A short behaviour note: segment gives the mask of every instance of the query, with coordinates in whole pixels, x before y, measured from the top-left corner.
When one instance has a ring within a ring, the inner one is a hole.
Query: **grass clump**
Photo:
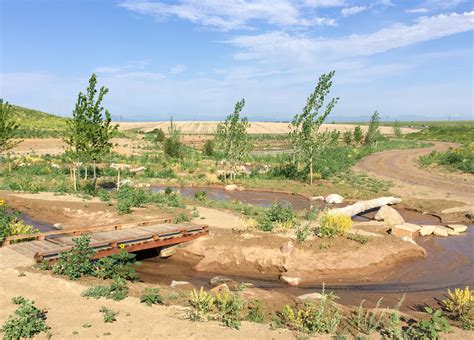
[[[138,279],[138,277],[135,270],[134,265],[139,264],[136,260],[136,255],[128,252],[122,249],[119,253],[106,257],[102,258],[95,262],[94,266],[94,270],[92,275],[103,279],[122,278],[122,279],[134,281]]]
[[[348,239],[356,242],[360,244],[366,244],[369,240],[370,239],[366,236],[359,234],[347,234],[346,237]]]
[[[427,166],[433,164],[443,165],[447,169],[453,171],[459,171],[467,173],[474,174],[474,142],[467,146],[455,149],[451,149],[444,152],[440,152],[434,151],[427,155],[420,157],[419,162],[422,166]]]
[[[343,215],[337,214],[330,214],[326,213],[321,216],[319,228],[317,230],[317,235],[320,237],[332,237],[341,236],[345,235],[348,231],[352,229],[353,222],[350,216]]]
[[[192,308],[193,308],[189,315],[189,319],[195,321],[203,321],[208,319],[208,313],[212,310],[214,303],[214,297],[210,294],[205,291],[202,286],[198,292],[194,288],[191,292],[188,300]]]
[[[296,232],[296,238],[298,242],[302,243],[311,235],[312,231],[310,224],[308,224],[310,223],[306,224],[302,227],[298,228]]]
[[[190,222],[191,220],[187,213],[182,212],[184,213],[181,213],[177,216],[174,218],[173,222],[176,224],[184,222]]]
[[[96,285],[89,288],[82,292],[81,296],[88,298],[93,298],[97,299],[102,298],[110,299],[118,301],[125,299],[128,295],[129,290],[127,284],[125,280],[120,278],[115,278],[112,284],[108,285]]]
[[[48,333],[49,328],[46,323],[46,312],[34,306],[34,301],[31,301],[22,297],[16,297],[12,299],[12,303],[19,306],[14,313],[8,317],[3,325],[0,329],[0,333],[4,333],[3,339],[10,339],[31,338],[43,332]]]
[[[10,236],[38,233],[40,231],[29,225],[26,225],[23,221],[19,220],[19,216],[18,213],[13,212],[6,206],[4,201],[0,199],[0,243],[4,242],[4,239]]]
[[[103,313],[103,318],[105,323],[112,323],[116,321],[117,319],[116,317],[118,313],[104,306],[102,306],[99,311],[99,312]]]
[[[158,288],[145,288],[140,298],[140,302],[146,304],[147,306],[151,306],[155,304],[163,304],[163,298],[160,293],[160,289]]]
[[[442,303],[446,311],[450,313],[451,317],[455,320],[461,322],[462,328],[469,330],[474,330],[474,296],[473,292],[469,288],[467,285],[464,289],[455,288],[454,292],[448,289],[448,298],[442,301]]]
[[[278,316],[278,323],[292,329],[309,334],[319,333],[317,334],[334,334],[336,331],[340,323],[342,318],[341,314],[334,304],[336,296],[331,293],[327,294],[323,289],[321,298],[318,306],[310,302],[306,303],[302,309],[298,308],[295,310],[288,305],[286,305]]]
[[[249,311],[248,310],[247,320],[256,323],[262,323],[264,322],[264,318],[262,301],[258,299],[256,299],[251,301],[248,305]]]
[[[402,340],[403,338],[402,322],[399,310],[402,305],[405,298],[404,294],[401,299],[397,303],[394,308],[394,311],[389,314],[387,319],[383,325],[382,330],[382,334],[391,339],[398,340]]]

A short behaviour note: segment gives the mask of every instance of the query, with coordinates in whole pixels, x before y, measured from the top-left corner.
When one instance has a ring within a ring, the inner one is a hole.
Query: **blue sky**
[[[449,0],[203,0],[1,0],[1,80],[0,96],[12,103],[64,115],[71,113],[78,92],[84,89],[92,71],[98,75],[99,83],[111,89],[104,103],[116,120],[167,120],[172,114],[176,120],[220,120],[232,111],[235,101],[245,97],[247,105],[244,112],[252,120],[287,120],[300,111],[322,72],[336,70],[332,94],[341,98],[330,120],[355,120],[367,118],[376,109],[384,119],[474,119],[473,52],[474,7],[470,1]]]

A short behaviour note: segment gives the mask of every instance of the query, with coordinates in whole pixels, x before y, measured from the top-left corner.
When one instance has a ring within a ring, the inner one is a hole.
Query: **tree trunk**
[[[117,190],[121,189],[120,188],[120,168],[118,168],[117,171]]]
[[[7,158],[8,156],[7,160],[8,158],[8,172],[11,173],[11,162],[10,153],[8,153]]]
[[[396,204],[401,202],[401,198],[391,197],[383,197],[370,200],[355,202],[357,203],[341,208],[330,209],[327,213],[333,215],[337,214],[344,215],[352,217],[352,216],[357,215],[365,211],[380,207],[385,205]]]
[[[310,185],[313,185],[313,157],[311,157],[310,160]]]
[[[87,180],[88,178],[88,166],[86,163],[85,168],[85,172],[84,179]]]
[[[77,166],[73,164],[71,167],[72,171],[72,175],[73,185],[74,191],[77,192],[77,176],[76,174],[77,170]]]
[[[96,161],[94,158],[93,165],[93,176],[94,182],[95,182],[97,178],[96,173]]]

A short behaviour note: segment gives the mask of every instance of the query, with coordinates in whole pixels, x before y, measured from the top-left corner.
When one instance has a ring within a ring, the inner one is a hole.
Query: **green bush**
[[[19,219],[19,214],[13,211],[11,211],[1,200],[0,205],[0,244],[7,237],[11,236],[37,233],[40,231],[35,228],[29,225],[27,225]]]
[[[178,140],[171,138],[167,138],[164,143],[164,150],[165,154],[171,157],[176,158],[182,158],[184,154],[184,145]]]
[[[376,311],[379,309],[382,299],[380,298],[377,303],[374,311],[364,309],[363,305],[365,300],[361,302],[357,310],[358,311],[353,312],[351,317],[349,320],[350,324],[360,333],[364,334],[369,335],[375,332],[381,328],[383,324],[385,312],[383,311],[379,313]]]
[[[214,298],[201,287],[198,293],[194,288],[191,292],[188,301],[192,308],[193,308],[189,315],[189,319],[195,321],[205,321],[208,317],[208,313],[212,310],[214,303]]]
[[[145,288],[145,289],[142,293],[140,300],[141,303],[145,303],[147,306],[151,306],[154,304],[163,304],[163,298],[160,294],[160,289],[158,288]]]
[[[474,143],[472,145],[455,149],[451,149],[445,152],[438,152],[434,151],[427,155],[420,157],[419,161],[421,165],[425,166],[433,164],[441,165],[445,167],[449,170],[453,170],[460,171],[467,173],[474,174]]]
[[[136,262],[136,255],[128,252],[122,249],[118,254],[114,254],[110,256],[101,258],[95,263],[94,268],[92,275],[104,279],[110,279],[118,277],[127,280],[137,280],[138,278],[135,269],[133,265],[140,264]]]
[[[275,228],[282,229],[290,229],[297,225],[297,221],[296,216],[292,210],[290,205],[286,205],[280,202],[275,202],[265,213],[258,221],[258,228],[263,231],[271,231]]]
[[[261,300],[256,299],[252,301],[251,301],[248,306],[249,310],[248,312],[247,319],[248,320],[255,323],[263,323],[264,321],[263,306]]]
[[[34,302],[21,297],[12,298],[12,303],[19,305],[19,306],[14,313],[8,317],[3,325],[0,329],[0,332],[4,333],[3,339],[7,340],[12,339],[31,338],[43,332],[48,333],[49,328],[46,324],[46,312],[34,306]]]
[[[309,223],[307,223],[304,227],[300,227],[296,232],[296,237],[298,242],[304,242],[307,238],[312,232],[311,227]]]
[[[89,246],[90,242],[90,235],[81,235],[82,236],[73,239],[74,244],[71,250],[60,253],[58,261],[53,265],[53,272],[57,274],[69,276],[69,279],[74,280],[86,275],[92,275],[94,271],[93,263],[90,257],[94,254],[94,250]]]
[[[215,152],[215,142],[212,140],[207,140],[204,145],[203,150],[203,154],[210,157],[214,156]]]
[[[187,213],[180,213],[179,215],[175,217],[173,222],[176,224],[184,222],[190,222],[191,220]]]
[[[93,298],[98,299],[103,297],[107,299],[111,299],[117,301],[125,299],[128,295],[129,290],[127,284],[126,280],[119,278],[115,278],[113,282],[109,286],[103,285],[99,285],[93,286],[87,289],[81,293],[81,296],[88,298]]]
[[[235,329],[239,329],[241,324],[240,314],[244,306],[244,302],[240,299],[238,295],[230,292],[226,290],[222,293],[216,294],[215,299],[215,305],[217,309],[220,320],[224,326]]]

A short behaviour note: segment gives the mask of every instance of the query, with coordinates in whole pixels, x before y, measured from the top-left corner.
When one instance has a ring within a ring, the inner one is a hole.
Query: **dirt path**
[[[394,150],[376,153],[365,158],[354,167],[354,171],[364,171],[369,173],[379,179],[392,181],[394,185],[391,190],[394,194],[404,197],[455,200],[463,202],[470,205],[474,205],[474,179],[472,175],[466,174],[452,173],[444,172],[432,169],[422,169],[416,163],[416,159],[433,151],[445,151],[452,147],[458,146],[458,144],[442,142],[433,142],[434,146],[426,148],[402,150]]]

